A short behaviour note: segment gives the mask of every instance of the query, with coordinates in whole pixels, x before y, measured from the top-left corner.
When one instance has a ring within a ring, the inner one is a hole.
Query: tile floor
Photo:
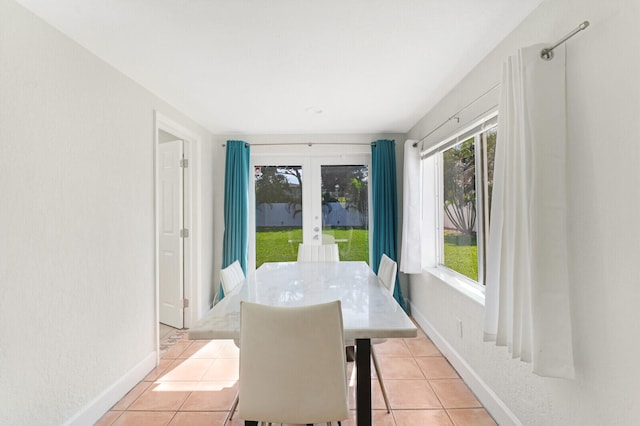
[[[179,330],[175,328],[164,324],[163,323],[159,323],[159,339],[161,342],[172,334]]]
[[[135,426],[175,425],[222,425],[237,391],[238,365],[238,350],[232,341],[190,341],[185,338],[176,343],[162,356],[159,366],[117,403],[98,421],[97,425]],[[387,414],[375,371],[372,366],[372,398],[374,425],[418,426],[439,425],[474,426],[497,425],[448,362],[424,333],[419,330],[417,339],[391,339],[384,343],[375,346],[393,412]],[[349,363],[350,391],[350,407],[355,408],[355,378],[353,363]],[[342,425],[355,425],[355,412],[352,408],[351,418]],[[243,421],[235,417],[228,425],[243,425]]]

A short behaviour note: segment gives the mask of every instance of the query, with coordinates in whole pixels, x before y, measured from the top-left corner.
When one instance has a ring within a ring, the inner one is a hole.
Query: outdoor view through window
[[[442,249],[442,263],[447,267],[466,276],[473,280],[484,284],[484,255],[488,236],[490,207],[493,184],[493,170],[496,140],[496,129],[495,127],[467,139],[442,152],[442,186],[443,192],[441,209]]]
[[[337,243],[341,261],[356,260],[369,261],[368,202],[368,167],[363,165],[322,165],[321,170],[322,212],[322,233],[323,243]]]
[[[321,182],[309,190],[318,203],[303,204],[303,179],[308,178],[308,174],[303,174],[303,167],[298,165],[284,166],[266,166],[255,166],[256,269],[265,262],[293,261],[297,259],[298,245],[303,242],[303,223],[308,224],[314,223],[313,217],[322,217],[321,227],[318,231],[318,240],[311,243],[326,244],[337,242],[341,260],[369,260],[368,214],[368,169],[366,165],[321,165],[320,170]],[[318,212],[308,211],[314,209],[317,204]]]

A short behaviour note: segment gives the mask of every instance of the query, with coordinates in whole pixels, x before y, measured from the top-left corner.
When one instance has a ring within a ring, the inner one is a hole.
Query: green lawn
[[[256,268],[266,262],[293,261],[297,259],[298,244],[302,242],[302,229],[278,229],[265,229],[256,232]],[[337,242],[341,260],[362,260],[368,262],[368,230],[348,229],[333,229],[324,232],[325,235],[331,235],[337,240],[347,240]]]
[[[256,233],[256,268],[266,262],[293,261],[297,259],[298,244],[302,243],[302,229],[285,229],[277,228],[261,230]],[[445,266],[450,268],[474,280],[478,281],[477,245],[460,245],[450,241],[445,241],[444,250]],[[368,230],[333,229],[324,232],[331,235],[337,240],[347,240],[343,242],[338,242],[339,251],[341,260],[362,260],[368,262],[369,255]]]
[[[478,260],[477,245],[458,245],[448,242],[444,242],[444,262],[445,266],[458,272],[478,282]]]

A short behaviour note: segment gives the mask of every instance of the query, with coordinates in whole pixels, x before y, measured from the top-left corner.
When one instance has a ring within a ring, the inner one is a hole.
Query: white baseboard
[[[493,417],[500,426],[522,426],[522,423],[495,393],[444,338],[433,326],[419,310],[415,305],[411,305],[411,312],[412,316],[440,351],[449,361],[485,408]]]
[[[157,354],[154,350],[123,376],[106,389],[99,395],[63,424],[65,426],[81,426],[92,425],[98,420],[116,403],[121,399],[150,372],[156,367],[157,358]]]

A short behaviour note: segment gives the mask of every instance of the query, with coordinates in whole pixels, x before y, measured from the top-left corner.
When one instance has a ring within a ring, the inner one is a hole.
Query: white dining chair
[[[346,361],[344,347],[344,335],[340,300],[331,302],[297,307],[277,307],[242,301],[240,308],[240,355],[238,416],[244,420],[292,424],[307,424],[339,422],[349,417]]]
[[[338,248],[337,244],[300,244],[298,247],[298,251],[297,262],[336,262],[340,261]]]
[[[392,294],[394,293],[396,277],[397,273],[397,263],[391,259],[385,254],[382,254],[378,270],[378,276],[381,281],[387,289]]]
[[[379,266],[377,275],[379,279],[392,296],[394,291],[397,272],[397,263],[391,259],[385,254],[383,253]],[[379,367],[377,358],[375,353],[374,346],[383,343],[388,339],[380,338],[371,339],[371,356],[378,380],[387,409],[388,414],[391,411],[386,389]],[[355,341],[345,341],[346,346],[351,346],[355,345]]]
[[[246,277],[238,259],[231,264],[220,271],[220,277],[221,285],[225,295],[226,295],[233,291]],[[232,419],[236,408],[238,404],[238,394],[236,394],[229,412],[223,423],[225,425]],[[234,339],[234,344],[239,348],[239,341]]]
[[[221,270],[220,274],[220,278],[222,287],[224,294],[228,294],[234,289],[245,279],[245,275],[243,270],[238,259],[231,264],[225,268]]]

